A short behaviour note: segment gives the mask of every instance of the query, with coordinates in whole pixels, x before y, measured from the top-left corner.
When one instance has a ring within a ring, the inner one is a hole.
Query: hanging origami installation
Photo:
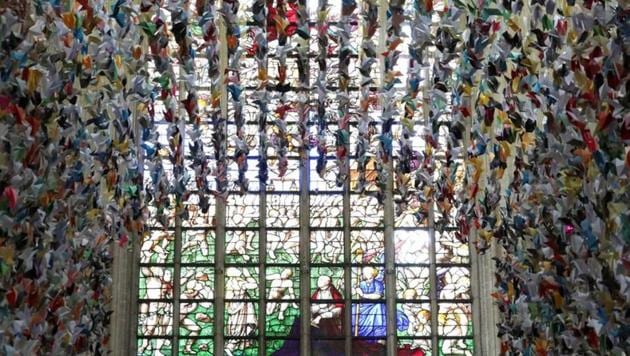
[[[139,133],[135,131],[133,112],[136,107],[150,105],[152,88],[144,67],[148,54],[139,46],[144,30],[134,22],[134,9],[122,1],[107,6],[101,0],[82,3],[36,2],[19,14],[8,8],[0,9],[0,73],[0,138],[2,145],[0,152],[0,268],[0,352],[4,354],[50,354],[103,353],[107,345],[109,319],[111,242],[124,246],[142,227],[142,208],[139,201],[141,180],[138,156]],[[154,154],[155,146],[146,145],[147,156]]]
[[[338,23],[331,25],[330,1],[319,0],[311,17],[306,6],[294,0],[278,1],[255,0],[242,7],[238,1],[124,1],[33,1],[30,7],[0,9],[0,326],[0,351],[10,354],[46,354],[100,353],[107,344],[109,323],[111,243],[125,246],[131,238],[146,238],[145,224],[172,226],[173,220],[194,223],[197,209],[205,214],[218,202],[249,191],[253,171],[264,190],[273,177],[289,176],[292,155],[308,164],[312,150],[318,178],[384,203],[393,201],[397,217],[411,215],[418,226],[433,220],[438,231],[457,223],[460,243],[472,242],[482,254],[496,241],[506,253],[496,260],[496,301],[502,317],[499,327],[502,353],[620,353],[630,348],[627,311],[630,302],[628,252],[630,237],[630,115],[628,111],[628,10],[615,1],[401,1],[341,1]],[[246,132],[252,109],[258,132]],[[246,54],[253,56],[255,68],[241,67]],[[250,70],[257,85],[244,87]],[[239,15],[248,12],[251,20],[241,24]],[[297,130],[288,124],[296,116]]]

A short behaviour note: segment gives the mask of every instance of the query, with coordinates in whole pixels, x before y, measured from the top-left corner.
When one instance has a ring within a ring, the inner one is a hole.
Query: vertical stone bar
[[[474,243],[476,237],[476,230],[473,226],[469,236],[467,236],[469,243],[471,270],[471,281],[473,328],[474,354],[480,356],[485,355],[483,343],[482,331],[486,329],[481,322],[485,314],[482,310],[482,305],[486,302],[482,296],[489,290],[484,282],[485,276],[482,272],[482,265],[485,255],[480,255],[476,253]],[[464,149],[463,152],[463,157],[465,168],[468,164],[468,159],[467,150],[470,144],[471,120],[465,120],[465,132],[463,140]],[[462,105],[470,109],[470,96],[464,95],[463,101]]]
[[[266,262],[267,234],[266,221],[267,199],[266,191],[267,187],[266,182],[260,181],[259,186],[259,237],[259,251],[258,255],[259,261],[259,281],[260,285],[258,319],[258,331],[259,335],[258,339],[259,345],[259,355],[262,356],[266,354],[265,351],[266,305],[266,292],[265,288],[266,282]]]
[[[266,292],[265,288],[266,284],[266,244],[267,231],[266,226],[267,198],[266,192],[267,190],[267,180],[261,179],[259,183],[259,281],[260,290],[259,295],[258,328],[259,356],[265,355],[265,339],[266,317]],[[262,124],[267,122],[267,112],[262,111],[258,113],[259,117],[259,124],[260,154],[261,160],[267,160],[267,146],[266,127]],[[262,27],[263,35],[268,39],[267,30],[267,4],[263,2],[265,17],[258,25]],[[264,68],[265,73],[268,73],[268,54],[266,51],[263,55],[262,63],[259,63],[259,73],[261,68]],[[266,91],[268,77],[260,83],[259,90]]]
[[[344,349],[345,355],[352,355],[352,292],[351,255],[350,208],[350,178],[348,178],[344,186],[343,197],[343,232],[344,254],[343,258],[344,264],[344,325]]]
[[[430,279],[430,295],[431,321],[432,354],[437,354],[438,342],[438,308],[437,277],[436,254],[435,221],[434,200],[432,196],[428,197],[429,205],[428,219],[429,235]],[[429,94],[431,87],[431,74],[430,66],[433,65],[433,58],[429,53],[428,58],[428,65],[424,76],[423,95],[423,118],[425,127],[431,127],[430,116],[430,99]],[[433,169],[436,167],[432,159],[431,164]],[[433,176],[430,181],[433,186]]]
[[[393,194],[393,159],[391,156],[386,164],[387,178],[384,199],[384,235],[385,269],[385,287],[386,309],[386,351],[388,356],[395,356],[397,352],[396,317],[396,284],[395,267],[394,244],[394,217]],[[387,11],[390,3],[386,0],[379,0],[378,16],[379,18],[379,41],[378,46],[380,74],[379,87],[379,91],[383,89],[386,71],[385,58],[387,34]]]
[[[474,240],[478,238],[477,231],[474,227],[471,231],[470,240],[472,271],[471,280],[477,283],[472,283],[473,303],[473,327],[475,351],[475,355],[483,356],[486,355],[498,355],[500,352],[499,340],[497,336],[498,330],[497,325],[498,321],[498,311],[490,295],[491,291],[495,290],[494,281],[494,263],[492,258],[499,255],[499,248],[493,239],[491,247],[482,255],[475,252]]]
[[[216,221],[215,234],[215,277],[214,334],[214,356],[223,356],[225,340],[224,336],[225,312],[225,235],[226,213],[226,200],[216,197],[216,212],[215,217]],[[228,53],[226,37],[226,26],[222,19],[218,21],[219,27],[219,57],[219,83],[225,83],[225,73],[228,63]],[[227,109],[227,93],[226,86],[222,84],[220,100],[221,119],[226,120],[228,114]],[[227,125],[219,125],[222,129],[227,130]],[[221,1],[218,8],[222,8],[223,2]]]
[[[490,241],[490,246],[484,255],[476,254],[477,270],[479,289],[479,317],[478,323],[480,328],[477,340],[480,342],[478,355],[495,354],[499,354],[499,348],[497,334],[498,311],[489,293],[494,290],[494,264],[493,257],[498,257],[503,249],[497,245],[495,238]],[[483,171],[479,180],[479,191],[483,192],[488,182],[488,173],[491,172],[490,167],[490,163],[488,155],[483,155]],[[513,157],[510,157],[504,177],[509,176],[513,169]],[[479,95],[479,88],[474,88],[470,97],[474,98]],[[475,242],[479,238],[477,230],[475,228],[472,233]],[[508,183],[504,180],[498,183],[501,189]],[[505,204],[502,199],[499,204]],[[471,246],[471,250],[473,250],[474,246]]]
[[[127,310],[128,313],[125,319],[131,316],[131,320],[126,320],[128,330],[127,341],[126,345],[122,345],[121,352],[122,355],[133,355],[137,354],[138,305],[139,291],[139,262],[143,236],[134,236],[131,253],[132,257],[130,269],[127,275],[129,284],[124,287],[130,290],[131,294],[128,302],[129,306]],[[139,179],[143,183],[143,165],[139,165],[141,174]],[[141,199],[140,206],[144,206],[144,203]],[[142,200],[142,195],[140,197]]]
[[[258,326],[259,339],[259,355],[264,355],[265,341],[266,313],[266,292],[265,288],[266,282],[266,272],[265,268],[266,256],[266,237],[267,231],[266,227],[267,197],[266,192],[268,175],[268,171],[260,174],[259,191],[259,283],[260,290],[259,295]],[[267,92],[268,79],[268,43],[258,48],[255,55],[258,62],[258,78],[260,82],[257,93],[261,93],[260,97],[261,101],[265,102],[269,96]],[[258,122],[259,126],[260,158],[260,165],[261,169],[268,170],[268,166],[261,163],[268,162],[267,154],[268,140],[266,131],[267,113],[268,108],[259,104]],[[265,1],[258,0],[254,4],[255,8],[259,3],[265,16],[254,21],[262,32],[264,41],[268,41],[267,26],[268,7]]]
[[[310,181],[310,156],[308,144],[308,122],[310,114],[309,104],[310,98],[310,35],[299,39],[298,58],[299,63],[300,89],[301,96],[299,100],[299,129],[303,144],[300,148],[299,177],[300,202],[299,213],[299,248],[300,274],[299,279],[300,301],[300,355],[306,355],[310,354],[310,272],[309,268],[310,262],[310,199],[309,195]],[[307,0],[299,0],[299,28],[303,31],[309,32],[309,17],[307,5]]]
[[[384,204],[384,238],[385,260],[385,290],[387,321],[387,355],[394,356],[397,354],[396,315],[396,277],[395,272],[394,227],[393,185],[393,165],[391,159],[388,163],[388,174]]]
[[[131,290],[131,299],[129,302],[128,312],[131,317],[131,320],[126,320],[129,330],[127,336],[128,340],[126,345],[122,345],[120,355],[133,355],[137,354],[138,307],[139,287],[139,266],[142,236],[134,236],[132,255],[132,261],[130,271],[128,275],[130,283],[125,287]],[[141,206],[143,206],[145,202],[141,202]]]
[[[121,246],[116,243],[112,243],[112,307],[113,313],[110,325],[111,347],[112,355],[130,355],[136,353],[138,281],[138,272],[139,252],[143,236],[132,235],[128,246]],[[135,148],[138,155],[138,166],[141,185],[143,168],[142,151],[140,147],[140,126],[138,120],[138,108],[132,107],[132,114],[136,144]],[[138,192],[142,191],[140,186]]]
[[[299,281],[300,287],[300,355],[306,356],[310,354],[311,343],[310,340],[310,325],[311,319],[310,296],[310,215],[309,211],[310,205],[309,189],[310,185],[309,167],[310,163],[308,156],[308,151],[305,151],[300,162],[300,195],[299,199],[300,203],[299,212],[299,249],[300,277]]]
[[[221,356],[224,354],[224,325],[225,319],[224,315],[225,305],[225,269],[224,265],[225,235],[225,202],[220,199],[216,199],[216,211],[215,215],[216,219],[215,238],[215,279],[214,284],[215,288],[214,321],[214,355]]]
[[[111,307],[113,311],[110,324],[110,335],[111,339],[110,350],[113,356],[137,354],[138,297],[139,271],[139,259],[143,236],[135,234],[130,238],[128,246],[121,246],[116,243],[112,243],[112,283],[111,287],[112,298]],[[138,117],[138,107],[134,105],[131,109],[133,124],[133,133],[135,140],[135,148],[137,156],[139,180],[138,193],[141,199],[143,180],[143,150],[141,146],[141,129]],[[12,8],[18,15],[24,19],[22,30],[25,32],[32,24],[30,14],[32,7],[32,1],[10,1],[6,3],[7,7]],[[140,201],[140,207],[144,202]],[[147,48],[143,45],[143,50]]]
[[[173,279],[172,281],[173,297],[172,356],[179,356],[179,341],[181,278],[181,260],[182,238],[183,231],[182,226],[182,216],[184,207],[182,197],[178,196],[176,201],[175,214],[174,258]],[[178,129],[180,133],[181,140],[179,144],[182,153],[182,164],[181,169],[175,176],[175,180],[183,180],[185,171],[185,151],[186,111],[181,102],[186,99],[187,94],[184,71],[184,63],[179,62],[178,65],[179,76],[178,87],[178,92],[179,96],[177,105]],[[181,183],[179,181],[175,184]]]
[[[130,242],[128,246],[121,246],[116,243],[112,243],[112,308],[113,312],[110,325],[111,347],[112,355],[123,355],[134,354],[136,349],[137,303],[138,285],[137,266],[137,257],[142,237],[135,235],[130,238]]]
[[[180,309],[180,293],[181,271],[181,258],[182,236],[182,230],[181,207],[178,202],[176,209],[175,228],[174,251],[174,264],[172,285],[173,291],[173,306],[172,351],[172,355],[175,356],[179,355],[179,323],[180,319],[179,315]]]
[[[351,260],[350,203],[350,177],[349,173],[350,161],[350,139],[345,145],[346,155],[343,161],[343,169],[340,168],[339,177],[344,177],[343,184],[343,233],[344,249],[343,253],[344,283],[344,313],[343,317],[344,333],[344,351],[346,355],[352,355],[352,289]],[[348,87],[350,81],[350,77],[346,75],[349,65],[349,54],[344,54],[345,47],[349,46],[350,28],[351,14],[344,14],[344,0],[338,0],[342,13],[340,18],[341,22],[340,24],[343,30],[339,39],[339,73],[340,79],[339,83],[340,93],[338,93],[340,106],[339,110],[344,116],[349,115],[351,105]],[[339,129],[344,129],[350,131],[348,127],[343,128],[340,124]],[[344,122],[344,117],[339,121]],[[347,136],[350,137],[349,131]]]
[[[308,157],[303,157],[300,163],[300,197],[299,220],[300,224],[299,233],[299,237],[300,285],[300,355],[306,356],[310,354],[311,343],[310,342],[310,324],[311,320],[310,297],[310,216],[309,212],[310,204],[309,190],[310,182]]]
[[[259,190],[260,197],[259,204],[259,249],[258,253],[259,263],[258,262],[259,274],[258,272],[260,287],[258,310],[258,355],[262,356],[266,355],[265,351],[266,307],[266,291],[265,286],[266,282],[266,268],[265,270],[266,260],[267,233],[266,224],[266,183],[260,181]]]

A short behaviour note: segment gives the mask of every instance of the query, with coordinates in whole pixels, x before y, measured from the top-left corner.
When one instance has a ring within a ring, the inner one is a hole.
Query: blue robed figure
[[[381,302],[373,303],[361,303],[353,305],[352,317],[352,326],[353,334],[357,336],[381,338],[386,336],[386,305]],[[362,280],[359,284],[359,287],[355,291],[361,299],[379,300],[384,298],[385,288],[382,279],[377,278],[379,274],[378,270],[373,267],[369,266],[362,269]]]
[[[369,303],[363,302],[353,305],[352,314],[352,328],[354,336],[370,337],[375,338],[382,338],[386,337],[386,304],[382,302]],[[383,277],[375,267],[368,266],[363,268],[362,273],[362,280],[359,284],[359,288],[355,289],[355,291],[361,299],[378,300],[384,299],[385,295],[385,287],[383,281]],[[397,310],[396,317],[397,328],[402,331],[407,327],[409,322],[407,317],[401,312]]]

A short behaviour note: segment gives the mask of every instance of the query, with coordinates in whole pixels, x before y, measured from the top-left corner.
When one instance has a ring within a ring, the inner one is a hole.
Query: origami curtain
[[[474,233],[480,253],[496,238],[507,251],[506,259],[497,261],[497,289],[494,294],[503,317],[500,332],[503,352],[620,352],[628,347],[628,280],[630,128],[627,99],[628,10],[614,1],[423,1],[389,1],[384,53],[377,49],[377,2],[362,1],[360,23],[331,32],[325,8],[319,9],[317,22],[311,25],[296,1],[256,1],[246,34],[237,20],[238,2],[201,0],[193,4],[184,1],[33,1],[28,19],[9,9],[0,9],[0,104],[0,308],[3,352],[25,353],[96,352],[107,339],[109,243],[125,244],[133,236],[141,237],[148,218],[166,224],[169,218],[186,220],[191,216],[184,203],[193,200],[205,212],[219,199],[248,189],[247,172],[254,169],[264,183],[271,163],[284,173],[290,152],[306,155],[312,148],[318,152],[317,170],[324,179],[333,170],[338,186],[350,180],[353,190],[375,196],[383,203],[388,179],[393,179],[396,213],[411,212],[419,222],[427,219],[433,203],[440,221],[436,228],[456,221],[462,242]],[[295,49],[300,80],[289,84],[284,65],[272,77],[266,65],[270,42],[281,44],[290,36],[310,37],[310,26],[317,28],[318,71],[305,68],[306,49]],[[245,53],[257,59],[255,94],[243,99],[239,61]],[[258,139],[249,142],[242,130],[244,100],[257,105]],[[329,50],[339,50],[339,84],[332,88],[326,80]],[[299,131],[288,132],[283,121],[292,112],[298,112]],[[349,46],[350,31],[362,29],[361,47]],[[351,76],[347,58],[358,56],[360,76]],[[227,73],[220,73],[220,46],[227,46]],[[360,96],[356,102],[347,95],[353,82],[358,82]],[[198,83],[208,83],[209,97],[198,96]],[[248,166],[247,154],[258,151],[257,167]],[[343,1],[342,11],[355,11],[356,1]],[[238,176],[228,179],[228,165],[237,163]],[[405,70],[400,70],[401,47],[407,47]],[[404,16],[403,7],[412,5],[416,16]],[[225,23],[226,37],[219,36],[219,19]],[[237,132],[227,132],[227,121],[236,123]],[[203,126],[211,125],[212,137],[204,137]],[[337,98],[330,103],[325,95],[333,90]],[[159,136],[167,137],[168,147],[161,146]],[[295,89],[295,98],[282,94]]]

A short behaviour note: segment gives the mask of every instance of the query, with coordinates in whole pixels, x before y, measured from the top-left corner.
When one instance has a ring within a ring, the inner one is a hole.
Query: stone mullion
[[[429,197],[428,217],[429,221],[429,233],[430,239],[429,243],[430,265],[430,283],[431,287],[430,292],[431,320],[432,351],[438,349],[438,316],[439,308],[437,300],[438,299],[437,282],[436,248],[435,216],[434,202],[433,197]],[[434,166],[433,161],[431,166]]]
[[[352,285],[351,262],[351,253],[350,249],[351,243],[350,220],[351,215],[350,208],[350,189],[351,179],[349,173],[350,161],[349,157],[350,153],[350,133],[346,122],[345,127],[339,126],[338,130],[344,130],[348,138],[347,142],[343,143],[343,148],[345,151],[345,157],[340,158],[340,171],[338,175],[343,183],[343,242],[344,246],[343,253],[344,303],[343,327],[344,333],[344,350],[346,355],[352,355]],[[340,37],[339,70],[340,79],[339,86],[343,91],[340,97],[340,122],[343,123],[346,115],[349,115],[350,103],[348,85],[349,87],[350,77],[348,72],[348,62],[344,61],[344,52],[344,47],[350,47],[349,42],[350,33],[349,18],[352,14],[344,15],[344,2],[339,0],[342,13],[340,20],[343,31]],[[350,57],[347,53],[345,56]],[[351,60],[347,57],[347,61]]]
[[[298,30],[304,32],[299,40],[301,45],[298,52],[300,87],[306,97],[301,98],[299,105],[299,128],[302,144],[300,148],[299,183],[300,194],[299,199],[299,259],[300,321],[300,342],[299,346],[301,355],[310,355],[310,321],[311,317],[310,300],[310,200],[309,192],[310,182],[310,157],[308,139],[309,104],[310,66],[309,60],[310,48],[310,36],[308,22],[307,0],[298,0],[299,25]]]
[[[214,356],[223,356],[225,351],[225,249],[226,201],[219,196],[216,200],[215,221],[216,221],[215,232],[215,280],[214,329]],[[219,131],[218,136],[227,137],[227,130],[226,119],[228,115],[227,100],[227,86],[219,84],[219,88],[212,88],[213,92],[220,89],[219,104],[220,113],[213,112],[215,123],[215,129]],[[227,46],[223,45],[219,47],[219,64],[218,83],[225,83],[225,74],[228,64],[228,51]],[[225,163],[223,155],[225,154],[227,143],[224,139],[223,142],[214,143],[219,146],[214,148],[224,152],[216,152],[215,155],[217,167]],[[225,44],[227,35],[226,26],[224,21],[217,21],[219,33],[218,44]],[[224,177],[218,176],[217,188],[220,193],[223,193],[225,181]],[[216,174],[226,174],[220,168]],[[219,7],[223,7],[223,1],[220,2]],[[228,169],[224,165],[223,169]]]
[[[387,157],[387,161],[383,162],[385,175],[384,208],[384,241],[385,263],[385,288],[386,310],[386,352],[388,356],[395,356],[397,352],[396,315],[396,290],[394,230],[393,176],[394,172],[392,154],[384,153]],[[393,64],[386,65],[386,50],[388,43],[388,17],[387,12],[390,8],[391,4],[396,4],[396,1],[379,0],[379,5],[379,57],[380,73],[379,88],[379,93],[385,93],[384,89],[387,71],[391,71]],[[381,98],[380,106],[383,108],[391,104]]]

